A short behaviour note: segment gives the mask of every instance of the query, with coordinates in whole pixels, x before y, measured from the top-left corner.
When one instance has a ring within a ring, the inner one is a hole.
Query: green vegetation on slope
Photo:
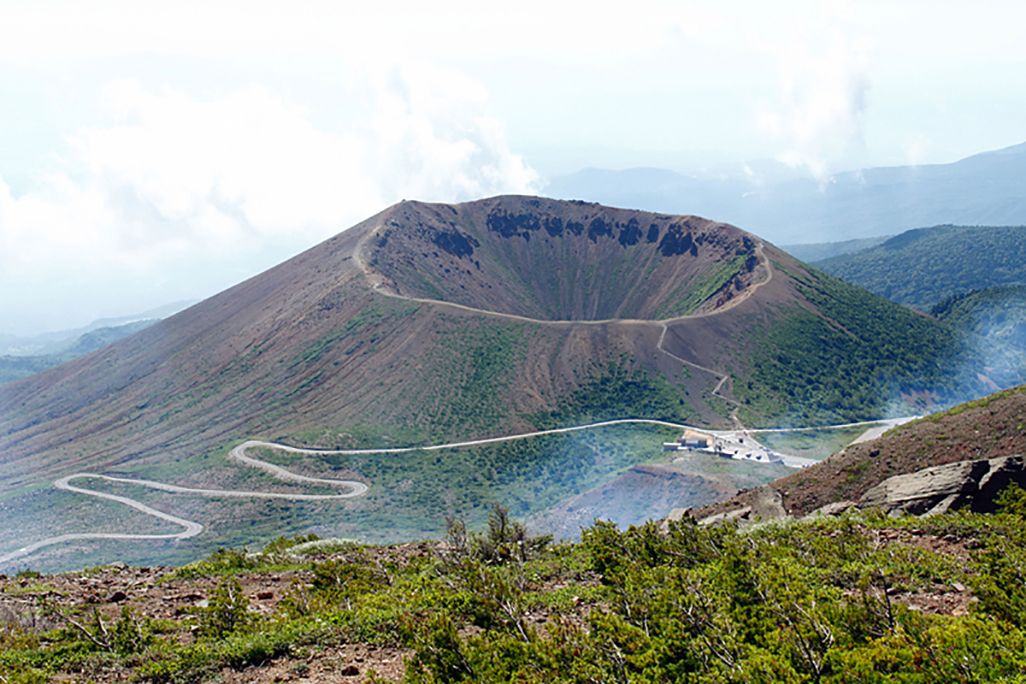
[[[938,226],[907,231],[876,246],[862,251],[819,261],[815,265],[825,271],[893,301],[926,310],[948,297],[972,290],[1011,284],[1026,284],[1026,227]]]
[[[979,346],[985,357],[988,374],[1003,386],[1026,377],[1026,285],[1015,285],[976,290],[947,298],[932,309],[930,313],[967,334],[977,336],[981,341]]]
[[[920,400],[936,403],[950,403],[978,390],[975,375],[984,365],[965,337],[950,327],[886,301],[826,274],[812,272],[807,279],[793,274],[800,291],[822,316],[799,308],[765,333],[752,354],[750,375],[734,382],[735,391],[743,404],[743,415],[757,420],[766,416],[786,415],[789,425],[852,421],[881,417],[890,409],[909,410]]]
[[[529,416],[529,420],[539,429],[544,429],[623,418],[641,418],[674,422],[688,422],[693,416],[684,398],[684,389],[658,375],[641,370],[631,370],[623,360],[618,363],[611,362],[604,368],[596,368],[590,380],[560,402],[555,411]]]
[[[516,379],[515,374],[527,351],[526,332],[529,328],[527,324],[498,321],[475,321],[457,323],[441,332],[431,349],[419,389],[423,395],[416,408],[418,415],[410,419],[427,432],[426,436],[434,441],[452,439],[456,435],[474,435],[487,434],[506,421],[510,409],[506,403]]]
[[[749,256],[748,254],[740,254],[697,283],[689,283],[673,292],[659,308],[656,313],[656,318],[670,318],[688,315],[695,311],[733,278],[741,272]]]
[[[471,535],[455,520],[444,544],[381,548],[336,543],[317,549],[302,546],[310,537],[278,540],[259,554],[227,551],[159,579],[172,592],[201,592],[209,601],[168,618],[155,617],[158,608],[129,596],[123,607],[89,605],[78,595],[47,603],[54,590],[46,578],[23,577],[5,584],[0,599],[47,615],[35,623],[7,618],[0,627],[0,674],[11,684],[100,677],[161,683],[221,681],[239,674],[251,680],[281,671],[304,677],[315,665],[324,676],[361,674],[372,681],[437,682],[738,682],[894,682],[923,683],[1022,681],[1026,672],[1026,532],[1026,494],[1019,490],[1004,495],[1005,512],[996,515],[948,514],[926,519],[887,519],[870,514],[740,530],[731,527],[703,528],[688,520],[670,523],[665,533],[654,523],[622,531],[602,522],[588,530],[579,544],[553,546],[532,536],[499,508],[490,517],[487,532]],[[283,593],[281,601],[258,612],[250,609],[261,586]],[[358,665],[337,655],[356,646]],[[405,666],[380,673],[399,654]],[[270,580],[292,577],[291,587]],[[96,576],[119,576],[100,568]]]
[[[971,291],[949,297],[932,308],[930,313],[957,328],[1008,344],[1020,350],[1026,351],[1026,285],[1013,285]]]

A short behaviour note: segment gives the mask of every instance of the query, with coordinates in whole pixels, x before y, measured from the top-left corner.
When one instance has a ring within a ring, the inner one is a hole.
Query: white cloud
[[[790,166],[806,168],[822,182],[838,164],[857,157],[864,144],[864,128],[869,88],[868,63],[868,43],[856,33],[850,22],[849,7],[844,3],[830,3],[820,8],[821,12],[790,24],[794,39],[781,41],[780,36],[757,42],[775,62],[778,75],[777,93],[773,101],[763,103],[756,112],[757,126],[775,140],[780,147],[777,158]]]
[[[133,82],[117,82],[106,90],[110,119],[105,125],[82,129],[69,141],[65,162],[27,192],[15,195],[0,178],[0,288],[5,292],[32,292],[32,297],[5,297],[0,303],[0,325],[27,327],[75,325],[96,314],[203,294],[226,284],[223,273],[235,274],[268,264],[268,249],[301,248],[329,236],[403,198],[451,202],[505,192],[531,192],[537,176],[508,146],[501,124],[488,111],[487,95],[481,86],[461,76],[425,68],[390,68],[364,80],[355,90],[361,104],[343,120],[318,125],[303,108],[261,86],[241,88],[212,99],[201,99],[181,90],[144,88]],[[67,303],[56,311],[39,304],[46,301]],[[220,277],[205,273],[208,268],[221,271]]]

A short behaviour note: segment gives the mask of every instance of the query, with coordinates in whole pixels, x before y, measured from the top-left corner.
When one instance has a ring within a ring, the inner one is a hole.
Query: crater
[[[693,216],[680,216],[612,208],[590,203],[518,196],[505,196],[456,205],[402,202],[384,213],[372,239],[365,240],[361,257],[369,276],[379,289],[413,299],[443,301],[492,312],[552,321],[628,319],[660,320],[713,311],[740,296],[758,280],[762,268],[755,239],[735,227]]]

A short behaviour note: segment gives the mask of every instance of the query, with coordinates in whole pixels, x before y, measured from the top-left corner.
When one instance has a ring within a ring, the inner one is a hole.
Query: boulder
[[[699,525],[713,525],[728,522],[736,522],[740,524],[786,519],[789,517],[783,505],[781,493],[770,487],[762,487],[752,491],[749,505],[729,511],[704,518],[699,521]]]
[[[890,477],[866,492],[857,503],[859,508],[879,508],[891,515],[909,514],[920,515],[932,515],[963,508],[978,512],[993,512],[995,497],[1011,483],[1026,485],[1026,457],[1017,455],[992,459],[970,460],[926,468],[912,473]]]
[[[856,506],[855,502],[844,500],[842,501],[832,502],[821,507],[808,514],[805,518],[826,517],[834,517],[839,516]]]

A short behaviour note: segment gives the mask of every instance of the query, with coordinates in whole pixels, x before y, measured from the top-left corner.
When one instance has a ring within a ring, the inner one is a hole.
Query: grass
[[[867,427],[861,427],[827,430],[773,433],[759,433],[755,435],[756,439],[764,445],[776,451],[792,455],[821,460],[837,452],[849,444],[860,435],[866,431]]]
[[[737,256],[706,277],[697,284],[689,283],[685,286],[676,290],[659,308],[656,314],[657,318],[671,318],[691,314],[717,292],[741,271],[749,255],[742,254]]]

